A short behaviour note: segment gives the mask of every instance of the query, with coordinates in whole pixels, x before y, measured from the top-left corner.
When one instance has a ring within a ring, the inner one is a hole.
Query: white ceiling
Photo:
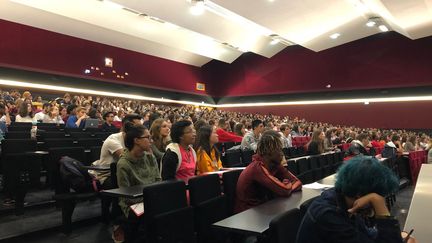
[[[189,12],[192,2],[185,0],[115,0],[111,2],[95,0],[0,0],[0,18],[11,21],[64,34],[135,51],[196,66],[201,66],[213,59],[231,63],[246,50],[269,58],[282,50],[288,45],[297,44],[315,51],[320,51],[381,32],[377,27],[366,27],[366,23],[370,17],[380,17],[386,26],[412,39],[416,39],[432,35],[432,0],[258,0],[204,0],[204,14],[196,16]],[[334,40],[328,36],[338,32],[341,36]],[[271,43],[276,38],[281,42]]]

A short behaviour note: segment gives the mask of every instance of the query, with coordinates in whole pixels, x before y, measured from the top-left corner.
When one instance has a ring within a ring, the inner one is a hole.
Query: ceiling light
[[[386,25],[382,24],[377,27],[383,32],[385,32],[389,31],[388,27]]]
[[[192,6],[190,8],[190,13],[197,16],[203,14],[205,10],[204,7],[204,1],[202,0],[192,0],[191,2]]]
[[[271,45],[275,45],[279,43],[281,41],[277,39],[273,39],[270,43]]]
[[[376,22],[372,20],[369,20],[366,24],[366,26],[370,27],[374,27],[376,24]]]
[[[335,33],[329,36],[331,37],[329,38],[333,39],[337,39],[341,34],[339,33]]]
[[[123,6],[119,4],[115,3],[111,1],[104,0],[103,3],[104,3],[108,6],[114,9],[123,9]]]
[[[85,69],[84,73],[87,74],[91,73],[90,72],[90,70],[89,69]]]
[[[369,105],[369,101],[365,101],[364,103],[365,105]]]
[[[331,85],[329,84],[325,86],[327,87],[325,88],[331,88]]]

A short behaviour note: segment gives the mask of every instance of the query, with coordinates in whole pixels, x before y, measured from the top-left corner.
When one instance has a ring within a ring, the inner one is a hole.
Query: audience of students
[[[352,141],[350,146],[348,150],[345,153],[346,156],[355,156],[360,155],[371,156],[375,156],[376,154],[374,147],[371,145],[368,134],[364,133],[360,133],[362,134],[358,134],[356,139]]]
[[[23,122],[30,123],[34,121],[34,119],[32,107],[31,103],[27,102],[28,101],[23,101],[19,107],[18,115],[16,115],[15,120],[15,122]]]
[[[85,126],[85,119],[89,118],[88,117],[86,113],[86,111],[84,107],[79,106],[74,109],[75,111],[75,115],[71,115],[69,116],[65,127],[68,128],[84,128]]]
[[[192,124],[189,120],[180,120],[172,125],[171,131],[171,135],[172,143],[168,144],[166,148],[166,152],[162,158],[161,170],[162,180],[179,179],[183,180],[187,182],[189,178],[195,175],[197,157],[193,146],[195,143],[196,136],[196,132]]]
[[[170,131],[170,127],[167,121],[162,118],[157,118],[159,119],[154,120],[151,126],[150,131],[151,137],[153,141],[152,146],[152,150],[159,164],[166,150],[167,145],[171,142]]]
[[[286,124],[282,124],[279,129],[281,137],[282,145],[283,148],[287,148],[292,147],[292,140],[290,127]]]
[[[257,149],[257,145],[260,139],[261,135],[264,130],[264,125],[262,120],[252,120],[252,131],[247,132],[243,138],[242,137],[241,145],[241,149],[246,150],[251,150],[256,151]]]
[[[209,125],[200,127],[197,145],[197,174],[201,174],[207,172],[219,171],[222,167],[221,156],[219,150],[215,146],[216,143],[218,143],[218,136],[216,132],[216,128]]]
[[[229,129],[229,124],[227,123],[225,119],[219,119],[218,124],[217,130],[217,134],[219,137],[219,141],[223,143],[224,142],[241,142],[243,138],[240,136],[227,131],[228,127]]]
[[[126,148],[122,155],[117,163],[117,182],[119,187],[128,187],[138,185],[144,185],[153,183],[160,180],[160,175],[157,162],[155,157],[151,151],[151,137],[147,128],[140,124],[136,125],[132,123],[126,123],[126,131],[124,139],[124,143]],[[142,237],[138,231],[140,223],[142,222],[139,218],[130,208],[129,206],[142,202],[142,197],[134,199],[119,197],[119,205],[126,218],[128,219],[126,223],[122,225],[126,241],[130,242],[133,240],[135,243],[137,239]],[[114,229],[113,236],[117,238],[117,241],[121,240],[121,228],[118,227]]]
[[[42,120],[43,123],[51,123],[60,124],[64,124],[64,122],[62,118],[59,114],[59,108],[56,106],[50,106],[49,110],[48,110],[47,114],[45,114]]]
[[[280,138],[280,134],[271,130],[263,132],[262,136],[257,145],[257,150],[251,163],[241,173],[237,183],[235,211],[240,212],[263,203],[275,197],[288,197],[293,192],[300,190],[302,185],[301,181],[288,171],[281,163],[283,159],[282,146]]]
[[[316,129],[312,134],[311,140],[310,140],[306,146],[307,146],[307,153],[310,155],[317,155],[325,152],[324,147],[324,142],[325,136],[323,131]]]
[[[112,112],[106,112],[103,116],[104,122],[101,127],[102,130],[108,132],[114,132],[118,130],[116,126],[113,125],[114,119],[114,113]]]

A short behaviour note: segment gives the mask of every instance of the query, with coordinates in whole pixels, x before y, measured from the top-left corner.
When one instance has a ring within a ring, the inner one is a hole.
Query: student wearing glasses
[[[124,140],[126,150],[124,151],[117,164],[117,181],[119,187],[128,187],[138,185],[144,185],[153,183],[160,180],[160,175],[156,159],[151,150],[151,146],[152,142],[149,130],[144,126],[140,124],[135,126],[133,123],[128,123]],[[123,227],[125,231],[126,240],[136,240],[139,236],[137,233],[140,221],[133,211],[130,210],[130,206],[143,201],[142,198],[133,199],[119,198],[119,205],[128,221],[128,223]]]
[[[113,125],[114,117],[114,113],[112,112],[106,112],[103,116],[103,118],[105,121],[102,125],[101,129],[104,131],[109,132],[116,132],[119,130]]]
[[[195,144],[196,134],[195,130],[192,123],[188,120],[180,120],[172,125],[171,131],[171,135],[172,143],[166,147],[166,152],[162,159],[162,167],[161,174],[163,180],[178,179],[185,180],[183,181],[187,182],[189,178],[195,175],[196,164],[197,158],[196,154],[192,146]]]

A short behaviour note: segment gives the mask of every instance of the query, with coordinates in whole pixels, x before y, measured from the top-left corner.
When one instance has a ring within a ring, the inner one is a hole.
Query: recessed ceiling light
[[[369,20],[366,24],[366,26],[370,27],[374,27],[376,24],[376,22],[371,20]]]
[[[335,33],[329,36],[331,37],[329,38],[333,39],[337,39],[341,34],[339,33]]]
[[[389,31],[388,27],[386,25],[382,24],[383,25],[379,25],[378,27],[382,32],[386,32]]]
[[[279,43],[280,41],[277,39],[273,39],[270,43],[271,45],[275,45]]]
[[[327,87],[325,88],[331,88],[331,85],[329,84],[325,86]]]
[[[365,101],[364,103],[365,105],[369,105],[369,101]]]
[[[87,74],[91,73],[90,72],[90,70],[89,69],[85,69],[84,73]]]

